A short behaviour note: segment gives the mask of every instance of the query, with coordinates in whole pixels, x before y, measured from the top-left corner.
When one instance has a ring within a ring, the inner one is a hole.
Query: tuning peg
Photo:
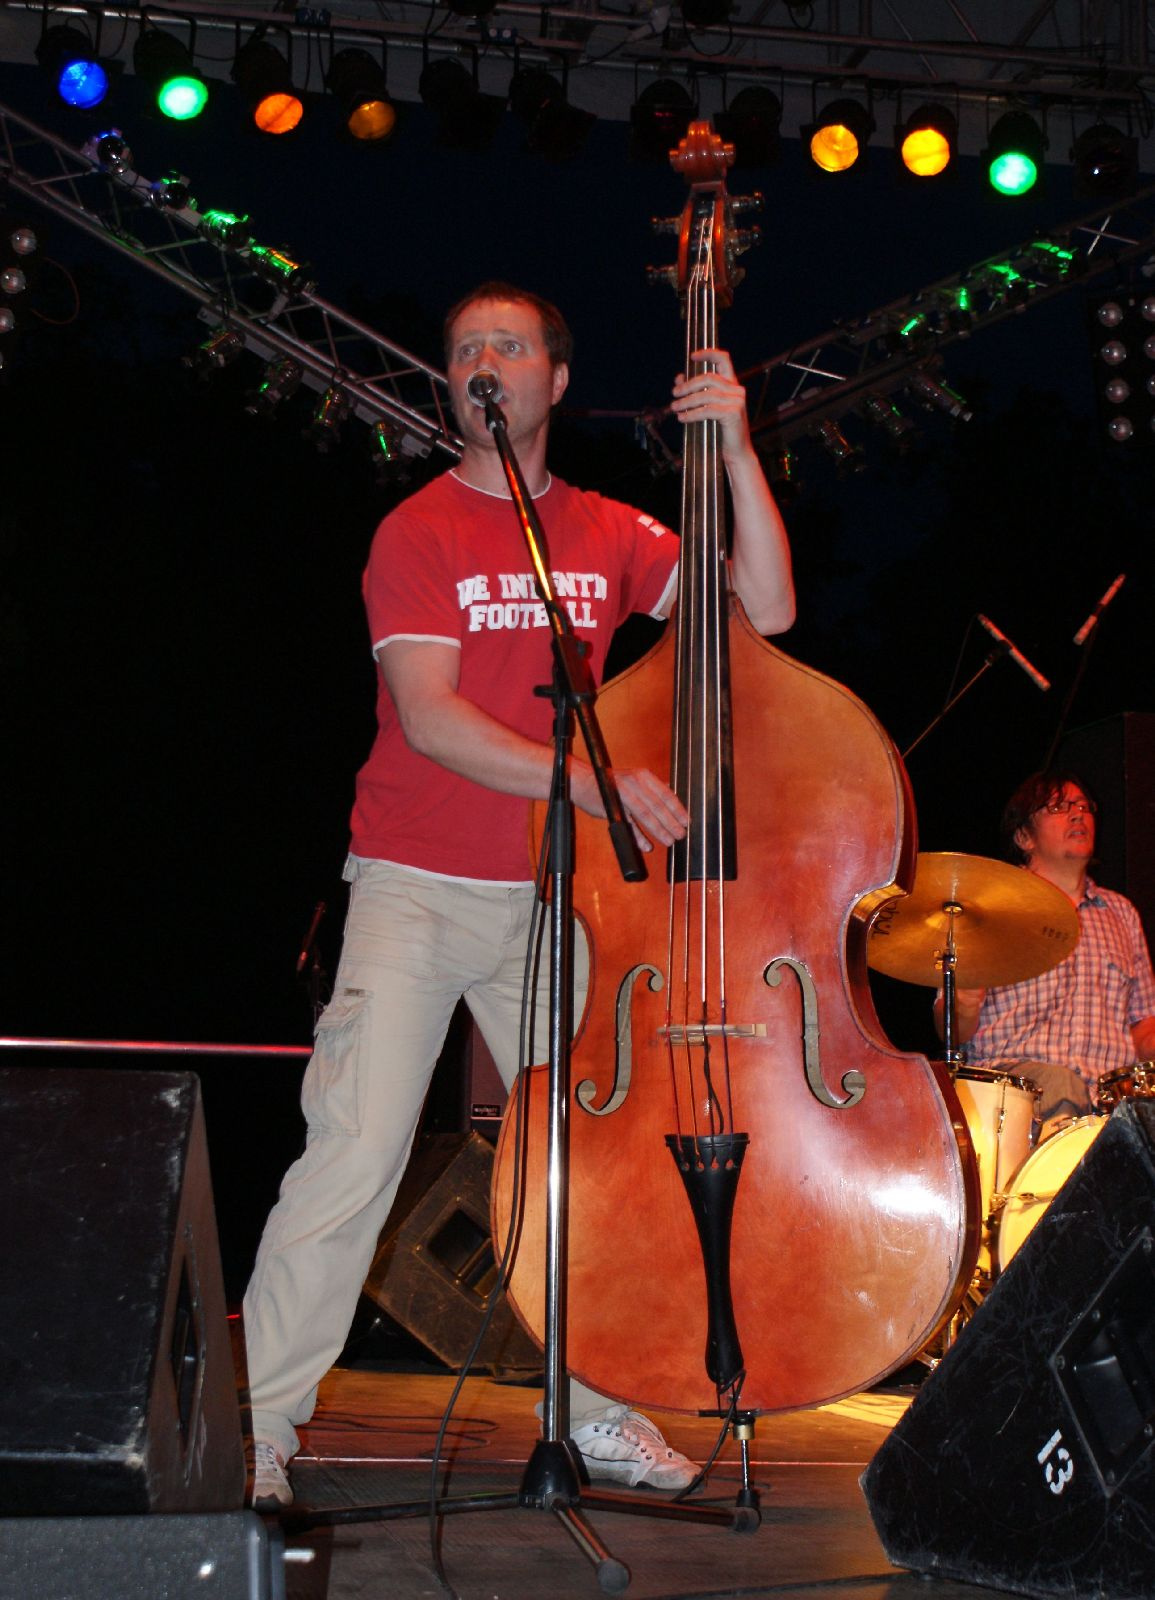
[[[760,242],[761,236],[761,230],[756,227],[734,230],[729,236],[730,251],[735,255],[740,255]]]
[[[738,215],[748,212],[761,210],[764,205],[764,196],[759,190],[747,195],[736,195],[730,197],[730,209],[732,214]]]
[[[655,234],[661,235],[665,234],[672,235],[679,235],[681,227],[681,217],[651,217],[651,227]]]
[[[650,265],[646,267],[645,271],[647,283],[651,285],[666,284],[672,287],[676,287],[677,281],[677,268],[672,265],[660,267]]]

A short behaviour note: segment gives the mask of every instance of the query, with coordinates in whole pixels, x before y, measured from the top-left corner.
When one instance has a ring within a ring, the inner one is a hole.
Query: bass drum
[[[1006,1267],[1105,1125],[1105,1117],[1092,1115],[1076,1119],[1033,1151],[1014,1175],[997,1223],[997,1263],[1000,1273]]]

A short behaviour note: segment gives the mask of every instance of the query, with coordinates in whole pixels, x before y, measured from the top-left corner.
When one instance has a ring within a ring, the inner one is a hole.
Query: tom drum
[[[1124,1100],[1132,1098],[1155,1098],[1155,1062],[1145,1061],[1131,1064],[1105,1073],[1098,1082],[1097,1103],[1101,1111],[1109,1112]]]
[[[1033,1081],[994,1070],[976,1067],[958,1067],[954,1083],[977,1157],[984,1227],[978,1262],[979,1271],[991,1273],[992,1255],[988,1225],[997,1201],[1031,1152],[1037,1129],[1036,1121],[1039,1093]]]

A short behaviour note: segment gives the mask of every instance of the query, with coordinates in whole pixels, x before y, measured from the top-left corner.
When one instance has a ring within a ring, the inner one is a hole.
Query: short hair
[[[1076,787],[1094,803],[1094,797],[1081,777],[1070,769],[1045,769],[1032,774],[1021,783],[1007,802],[1002,816],[1001,833],[1006,854],[1011,861],[1019,865],[1026,865],[1031,857],[1016,841],[1015,836],[1020,829],[1030,827],[1031,819],[1069,784]]]
[[[463,312],[476,303],[488,301],[503,301],[530,306],[537,312],[541,322],[546,349],[553,367],[571,362],[573,351],[573,337],[559,309],[541,296],[500,280],[489,280],[457,302],[447,313],[443,326],[443,339],[446,361],[451,361],[451,344],[454,325]]]

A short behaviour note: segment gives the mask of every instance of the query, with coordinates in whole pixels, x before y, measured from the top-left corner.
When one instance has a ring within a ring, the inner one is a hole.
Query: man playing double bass
[[[358,779],[346,878],[352,886],[342,956],[302,1089],[307,1145],[287,1174],[264,1232],[244,1308],[256,1457],[254,1504],[272,1510],[293,1501],[285,1466],[299,1447],[295,1428],[311,1417],[318,1385],[343,1345],[377,1241],[407,1160],[431,1073],[458,998],[465,997],[508,1087],[516,1076],[525,960],[535,893],[527,844],[528,803],[549,795],[551,707],[532,691],[551,676],[550,630],[527,573],[529,564],[493,438],[466,385],[480,368],[496,376],[512,445],[546,533],[556,585],[599,678],[611,634],[632,610],[665,618],[672,607],[678,547],[674,534],[644,514],[552,479],[545,462],[550,416],[566,389],[572,343],[561,314],[545,300],[505,284],[489,283],[460,301],[445,321],[451,402],[466,445],[460,463],[385,518],[373,543],[364,582],[372,648],[379,666],[376,741]],[[759,633],[781,634],[795,618],[787,535],[750,440],[744,393],[727,354],[695,352],[712,369],[675,380],[671,410],[682,422],[717,421],[733,506],[732,584]],[[695,1468],[641,1415],[574,1383],[570,1403],[573,1436],[593,1478],[672,1489],[688,1484]],[[615,774],[626,812],[643,849],[670,845],[686,833],[686,811],[662,776],[624,764]],[[591,768],[577,752],[569,760],[573,801],[593,816],[604,814]],[[621,1282],[606,1287],[622,1301],[621,1339],[644,1337],[645,1310],[632,1303],[626,1263]],[[577,951],[576,1015],[583,1005],[583,951]]]

